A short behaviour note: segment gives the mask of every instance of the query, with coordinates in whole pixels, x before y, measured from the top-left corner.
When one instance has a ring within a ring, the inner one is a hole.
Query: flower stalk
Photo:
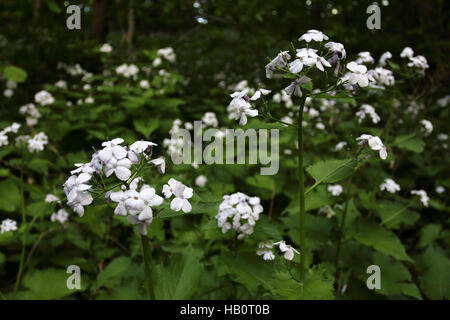
[[[305,226],[305,220],[306,216],[305,207],[305,197],[303,160],[304,156],[303,151],[303,134],[302,130],[303,124],[303,111],[306,99],[306,96],[301,98],[301,99],[298,117],[298,148],[299,146],[298,155],[298,168],[299,190],[299,210],[300,214],[299,218],[300,234],[300,253],[301,251],[300,260],[300,280],[301,296],[303,296],[304,287],[305,271],[305,267],[306,263],[305,258],[305,235],[306,231]]]
[[[154,300],[155,298],[154,292],[153,289],[151,273],[150,262],[151,257],[150,248],[148,243],[148,239],[143,235],[141,235],[141,239],[143,252],[144,266],[145,276],[145,280],[150,300]]]

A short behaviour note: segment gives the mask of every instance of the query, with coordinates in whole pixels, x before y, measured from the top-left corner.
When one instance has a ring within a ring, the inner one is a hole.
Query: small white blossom
[[[405,47],[400,54],[400,57],[405,58],[409,58],[413,57],[414,53],[414,51],[409,47]]]
[[[431,134],[433,130],[433,126],[431,122],[427,120],[424,119],[419,122],[422,124],[422,125],[426,135],[427,135]]]
[[[398,191],[400,191],[400,186],[393,180],[389,178],[386,178],[383,183],[379,185],[380,190],[383,191],[385,190],[391,193],[395,193]]]
[[[41,105],[42,106],[48,105],[53,103],[55,100],[52,95],[48,92],[44,90],[42,90],[35,94],[34,99],[35,97],[35,102]]]
[[[342,194],[343,190],[342,186],[338,184],[334,184],[336,185],[329,185],[327,189],[332,195],[333,196],[338,196]]]
[[[218,127],[218,120],[215,113],[213,112],[207,112],[203,115],[202,120],[202,121],[205,125],[210,126],[215,128]]]
[[[324,40],[328,40],[329,39],[328,36],[327,36],[320,31],[312,29],[310,30],[308,30],[307,33],[306,33],[301,36],[300,36],[298,40],[301,41],[303,40],[309,43],[309,42],[313,41],[320,42]]]
[[[429,201],[430,199],[427,194],[424,190],[413,190],[412,189],[411,194],[420,196],[420,200],[425,207],[428,207]]]
[[[294,256],[294,253],[300,254],[300,252],[299,252],[291,246],[286,244],[285,241],[281,241],[273,243],[274,246],[278,246],[280,250],[280,251],[284,253],[284,257],[285,259],[290,261],[293,260]]]
[[[112,52],[112,46],[110,44],[106,43],[105,43],[101,46],[100,51],[100,52],[104,53],[108,53]]]
[[[441,194],[445,193],[446,189],[442,186],[437,186],[435,190],[437,192],[435,193]]]
[[[45,202],[50,203],[57,202],[55,203],[60,203],[60,199],[55,195],[51,194],[47,194],[45,198]]]
[[[195,180],[195,184],[200,187],[205,187],[207,183],[208,180],[206,176],[202,175],[198,175],[200,176],[197,176]]]
[[[188,200],[193,196],[193,189],[186,186],[182,183],[172,178],[168,182],[168,183],[163,186],[163,193],[166,198],[170,198],[173,194],[175,198],[171,200],[170,206],[172,210],[177,211],[181,210],[185,213],[191,212],[192,207]]]
[[[342,150],[346,145],[347,147],[347,143],[346,141],[342,141],[340,142],[336,145],[334,149],[336,152]]]
[[[60,209],[56,212],[52,214],[50,218],[52,222],[58,221],[59,223],[63,224],[67,221],[69,216],[68,212],[64,209],[62,209],[64,208]]]
[[[379,155],[381,159],[385,160],[387,157],[387,152],[386,148],[379,137],[377,136],[372,136],[367,134],[363,134],[355,140],[360,141],[360,144],[368,144],[371,149],[375,151],[379,151]]]
[[[12,231],[16,231],[17,229],[17,222],[11,219],[6,219],[4,220],[3,220],[0,226],[0,234],[2,234],[6,232]]]

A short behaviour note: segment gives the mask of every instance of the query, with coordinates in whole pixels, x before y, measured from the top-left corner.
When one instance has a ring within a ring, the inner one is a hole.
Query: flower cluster
[[[290,245],[287,245],[285,241],[282,241],[284,240],[273,243],[270,241],[266,241],[259,243],[257,252],[256,253],[257,255],[262,256],[264,260],[274,260],[276,257],[273,251],[274,246],[275,248],[277,245],[281,253],[284,253],[284,258],[289,261],[292,261],[294,257],[294,254],[301,254],[297,250]]]
[[[17,222],[11,219],[4,219],[0,225],[0,234],[2,234],[9,231],[16,231],[17,229]]]
[[[104,43],[100,48],[100,52],[104,53],[108,53],[112,52],[112,46],[110,44],[106,43]]]
[[[35,94],[34,98],[36,103],[37,103],[42,106],[48,105],[54,103],[55,99],[54,98],[50,93],[44,90],[42,90]]]
[[[129,190],[123,185],[123,189],[109,194],[109,199],[114,202],[118,203],[118,204],[113,213],[120,216],[127,216],[127,220],[132,224],[136,224],[140,234],[145,235],[147,234],[147,228],[151,223],[153,219],[153,212],[152,208],[161,205],[163,201],[162,197],[156,194],[155,189],[144,183],[142,178],[135,178],[129,185]]]
[[[244,89],[244,90],[236,92],[230,95],[233,98],[227,108],[228,116],[229,114],[229,119],[233,120],[239,120],[239,125],[244,125],[248,122],[247,117],[254,117],[258,116],[258,110],[252,108],[251,104],[249,102],[250,98],[247,94],[249,89]]]
[[[425,69],[429,68],[429,66],[426,58],[422,55],[414,56],[414,51],[409,47],[405,47],[402,52],[401,51],[400,57],[409,59],[409,62],[407,63],[408,67],[415,68],[418,70],[419,74],[424,75]]]
[[[131,78],[135,79],[136,78],[139,71],[139,69],[136,65],[132,64],[128,65],[127,64],[123,64],[116,68],[116,73],[125,77],[126,78]]]
[[[6,88],[3,93],[5,97],[9,98],[13,96],[14,95],[14,91],[17,87],[17,83],[13,81],[9,80],[7,80],[6,84]]]
[[[389,178],[386,178],[383,183],[379,185],[380,190],[383,191],[385,190],[391,193],[396,193],[394,192],[400,191],[400,186],[393,180]]]
[[[71,171],[71,175],[64,184],[64,189],[67,199],[67,204],[81,217],[84,213],[84,207],[92,203],[95,195],[104,194],[106,201],[117,203],[113,214],[120,216],[127,216],[127,220],[132,224],[137,225],[137,231],[144,236],[153,218],[153,208],[161,205],[163,201],[162,197],[156,194],[156,190],[144,182],[143,178],[137,176],[140,171],[147,163],[156,166],[161,173],[165,173],[165,163],[163,157],[151,159],[152,148],[157,145],[149,141],[137,141],[128,146],[121,146],[125,142],[121,137],[102,143],[103,148],[93,154],[90,162],[75,164],[77,168]],[[166,198],[175,195],[170,205],[172,210],[177,211],[181,210],[186,213],[191,211],[192,207],[188,200],[193,196],[193,189],[187,187],[179,181],[170,178],[168,185],[164,185],[163,192]],[[105,183],[103,178],[117,178],[112,187],[108,187]],[[56,201],[59,199],[47,194],[46,201]]]
[[[0,146],[8,145],[9,144],[8,133],[12,133],[16,134],[20,128],[22,126],[19,124],[14,122],[9,126],[5,127],[4,129],[0,131]]]
[[[375,110],[372,106],[367,104],[362,104],[364,105],[361,105],[360,109],[356,114],[357,117],[359,122],[361,123],[366,117],[366,115],[369,115],[371,118],[373,123],[376,124],[381,120],[379,116],[375,111]]]
[[[259,218],[259,214],[263,212],[263,208],[260,202],[260,197],[252,197],[240,192],[224,196],[223,201],[220,205],[216,218],[219,226],[224,234],[232,228],[238,232],[238,239],[242,239],[247,236],[253,233],[254,227]]]
[[[69,214],[63,207],[56,212],[51,215],[50,219],[52,222],[56,222],[56,221],[62,224],[63,224],[67,221],[69,217]]]

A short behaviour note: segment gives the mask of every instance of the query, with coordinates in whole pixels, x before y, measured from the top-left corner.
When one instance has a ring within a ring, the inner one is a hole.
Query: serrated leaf
[[[413,262],[411,258],[407,255],[403,246],[399,238],[392,232],[377,225],[373,222],[361,218],[356,221],[354,231],[352,235],[353,238],[362,244],[373,248],[378,251],[399,260]]]

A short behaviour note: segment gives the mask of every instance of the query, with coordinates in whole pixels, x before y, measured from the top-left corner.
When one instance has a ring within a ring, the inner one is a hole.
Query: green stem
[[[26,245],[26,238],[27,230],[26,225],[25,206],[24,183],[23,171],[24,161],[22,156],[22,166],[20,170],[20,185],[21,203],[22,225],[23,230],[22,239],[22,246],[20,260],[19,268],[15,283],[13,292],[13,296],[16,296],[17,291],[19,287],[23,271],[24,261],[25,261]]]
[[[302,130],[303,124],[303,111],[306,99],[305,95],[301,100],[298,117],[298,148],[299,146],[298,155],[298,168],[299,190],[299,207],[300,215],[299,219],[300,227],[300,280],[301,296],[303,297],[304,286],[306,257],[305,256],[305,220],[306,216],[305,207],[304,177],[304,171],[303,164],[304,160],[303,147],[303,134]]]
[[[154,300],[155,298],[153,290],[151,274],[150,261],[151,260],[150,249],[148,242],[148,240],[146,236],[142,235],[141,238],[143,252],[144,264],[145,276],[145,280],[147,285],[149,296],[151,300]]]
[[[338,239],[336,253],[335,259],[336,277],[336,281],[339,281],[338,277],[339,275],[339,260],[341,249],[342,240],[344,232],[345,222],[348,209],[348,205],[351,197],[351,190],[353,175],[352,175],[349,180],[347,184],[346,191],[347,191],[346,200],[345,204],[342,218],[340,227],[339,228]]]

